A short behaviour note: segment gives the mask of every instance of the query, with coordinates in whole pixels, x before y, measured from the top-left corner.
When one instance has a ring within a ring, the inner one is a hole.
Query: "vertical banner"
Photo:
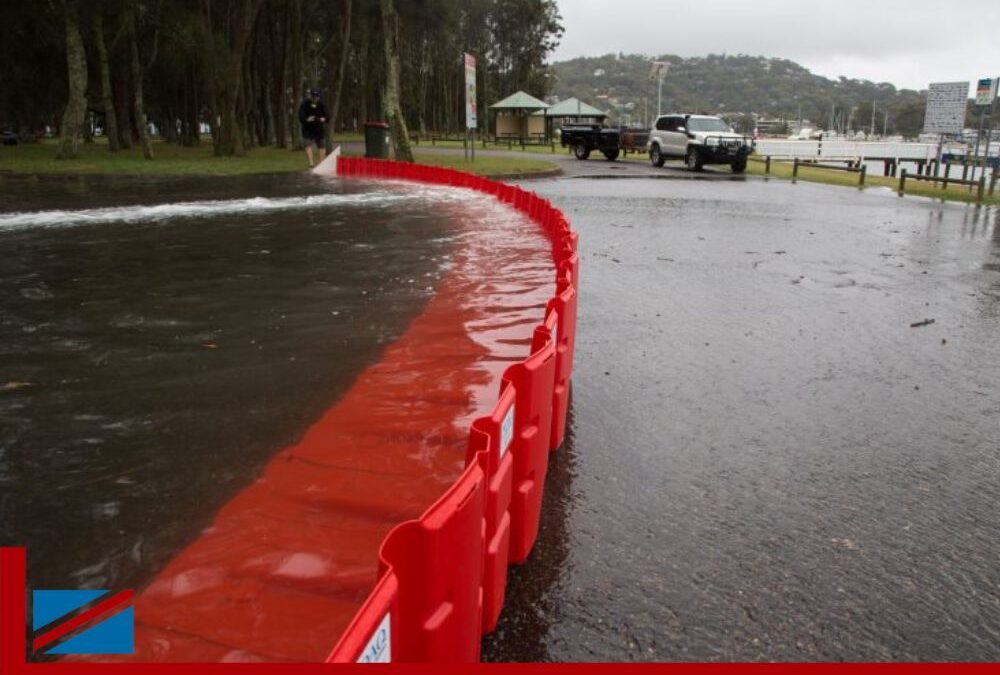
[[[471,152],[471,159],[475,162],[475,132],[478,126],[477,96],[476,85],[476,58],[469,54],[464,54],[465,84],[466,118],[466,160],[468,161]]]
[[[466,103],[466,129],[473,130],[478,127],[476,77],[476,58],[469,54],[464,54],[465,81]]]

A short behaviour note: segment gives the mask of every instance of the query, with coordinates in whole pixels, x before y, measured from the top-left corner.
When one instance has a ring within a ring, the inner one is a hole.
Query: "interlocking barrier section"
[[[503,606],[508,565],[525,562],[537,538],[549,452],[556,451],[564,439],[574,355],[579,281],[578,237],[563,214],[544,199],[523,189],[454,170],[381,160],[339,158],[338,174],[345,178],[404,180],[469,189],[488,194],[530,217],[550,241],[556,269],[556,295],[548,302],[544,322],[535,329],[529,355],[505,371],[492,415],[476,420],[471,426],[465,471],[448,491],[418,519],[398,525],[380,545],[378,583],[329,655],[328,662],[478,662],[481,637],[495,628]]]
[[[25,665],[25,549],[0,548],[0,669],[59,667],[67,672],[103,672],[122,660],[135,667],[162,660],[202,663],[258,661],[283,662],[473,662],[479,659],[481,636],[494,630],[504,605],[508,566],[526,561],[537,538],[549,455],[563,443],[574,355],[579,275],[578,238],[563,215],[548,202],[523,189],[452,170],[386,161],[340,158],[337,171],[345,178],[405,180],[479,191],[524,214],[521,225],[543,234],[532,283],[520,286],[516,266],[506,272],[516,288],[541,290],[527,302],[545,314],[507,314],[503,320],[524,321],[525,339],[512,343],[525,354],[502,352],[493,357],[509,367],[496,371],[497,393],[485,399],[486,416],[459,425],[431,414],[445,408],[425,404],[416,415],[396,415],[394,405],[416,404],[451,395],[450,378],[460,362],[480,359],[488,350],[453,350],[455,336],[468,340],[462,318],[454,321],[455,293],[492,306],[488,296],[479,299],[477,281],[441,286],[425,311],[343,398],[295,443],[270,460],[259,479],[227,503],[204,532],[170,561],[134,600],[136,653],[115,658],[105,655],[68,657],[71,662]],[[426,476],[426,466],[411,457],[427,434],[460,450],[453,471]],[[409,353],[420,353],[423,368],[418,374],[406,371]],[[434,504],[413,521],[409,504]],[[549,295],[549,252],[555,268],[555,295]],[[387,384],[401,379],[407,384],[387,398]],[[327,573],[327,561],[337,561],[333,573]],[[480,320],[484,313],[462,314]]]

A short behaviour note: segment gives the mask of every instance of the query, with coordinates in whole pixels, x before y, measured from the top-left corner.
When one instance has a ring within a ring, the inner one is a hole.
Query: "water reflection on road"
[[[497,634],[484,642],[489,660],[601,661],[706,660],[1000,660],[1000,461],[1000,225],[998,211],[824,186],[757,181],[563,180],[531,184],[567,212],[580,233],[584,264],[575,378],[573,442],[553,466],[571,467],[569,489],[558,467],[545,505],[549,526],[533,559],[512,575],[510,599]]]

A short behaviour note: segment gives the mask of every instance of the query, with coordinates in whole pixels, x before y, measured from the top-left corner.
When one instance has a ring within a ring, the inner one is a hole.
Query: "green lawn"
[[[138,148],[111,154],[103,142],[82,145],[79,159],[57,160],[55,141],[14,146],[0,146],[0,172],[53,175],[68,174],[167,175],[197,175],[214,176],[277,173],[304,171],[308,169],[304,152],[270,148],[255,148],[242,157],[214,157],[210,141],[194,148],[185,148],[163,142],[153,142],[154,161],[144,160]],[[425,164],[455,168],[490,176],[511,176],[552,171],[557,167],[551,162],[517,158],[477,157],[475,164],[467,164],[462,155],[433,155],[416,148],[417,161]]]
[[[463,155],[435,154],[415,149],[415,158],[418,163],[435,166],[453,168],[483,176],[495,177],[524,175],[550,172],[559,169],[553,162],[536,159],[487,156],[477,154],[475,162],[466,162]]]
[[[549,145],[527,145],[523,147],[513,143],[509,149],[506,143],[495,144],[491,142],[484,148],[481,141],[477,141],[476,146],[477,152],[484,150],[489,151],[510,151],[523,152],[527,154],[537,154],[550,155],[562,153],[567,155],[568,151],[557,143],[553,146]],[[458,140],[443,140],[432,143],[429,138],[423,138],[419,144],[414,144],[415,148],[420,149],[433,148],[460,149],[464,147],[463,142]]]
[[[72,160],[56,160],[56,144],[52,141],[8,147],[0,147],[0,170],[28,174],[84,174],[203,175],[214,176],[301,171],[308,168],[304,153],[272,148],[260,148],[252,150],[243,157],[222,158],[213,156],[211,142],[205,142],[199,147],[186,148],[162,142],[153,142],[154,161],[143,159],[141,149],[137,148],[110,154],[105,143],[82,144],[79,158]]]

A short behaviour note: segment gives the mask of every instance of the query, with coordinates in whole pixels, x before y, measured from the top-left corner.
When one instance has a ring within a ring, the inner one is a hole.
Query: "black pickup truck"
[[[578,160],[587,160],[592,152],[599,151],[610,161],[616,161],[622,151],[629,152],[645,152],[645,148],[648,137],[648,131],[637,129],[604,128],[598,125],[575,125],[563,127],[561,131],[561,146],[572,148],[574,155]]]

